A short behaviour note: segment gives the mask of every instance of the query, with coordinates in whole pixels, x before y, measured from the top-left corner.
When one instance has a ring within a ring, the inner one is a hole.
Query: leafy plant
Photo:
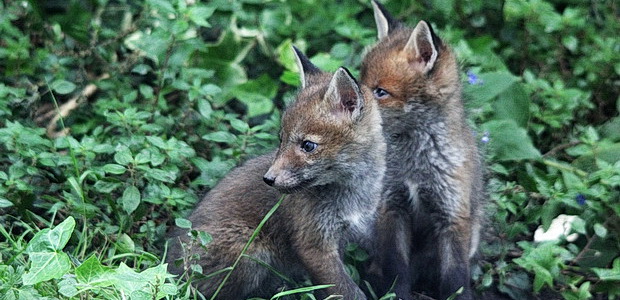
[[[370,2],[317,0],[260,2],[245,0],[223,1],[160,0],[122,1],[8,1],[0,3],[0,214],[0,293],[7,299],[113,298],[198,298],[184,278],[172,279],[161,262],[165,233],[170,226],[192,227],[182,221],[203,193],[241,161],[275,147],[281,109],[292,100],[299,81],[290,45],[302,48],[317,66],[330,71],[344,64],[356,74],[365,48],[375,42],[376,36]],[[553,296],[569,299],[619,299],[620,133],[620,65],[618,9],[613,1],[514,0],[496,1],[416,1],[392,0],[383,2],[399,18],[411,24],[427,19],[460,59],[468,114],[487,159],[489,174],[489,233],[481,250],[481,260],[473,269],[477,288],[482,293],[502,293],[514,299]],[[549,229],[560,214],[572,217],[568,231],[553,242],[534,242],[534,231]],[[366,256],[362,250],[349,245],[347,255],[353,277]],[[311,291],[321,287],[309,285],[273,297],[293,295],[312,300]],[[200,246],[208,247],[209,234],[189,230]]]

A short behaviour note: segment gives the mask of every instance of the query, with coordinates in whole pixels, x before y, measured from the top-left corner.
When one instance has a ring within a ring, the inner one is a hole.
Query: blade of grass
[[[232,269],[228,272],[223,280],[220,284],[215,292],[210,299],[214,300],[219,293],[230,276],[239,263],[241,259],[251,244],[258,235],[264,225],[277,209],[280,205],[286,195],[282,195],[278,201],[270,210],[261,221],[242,250],[240,254],[232,265]]]
[[[55,108],[58,114],[60,123],[63,130],[66,130],[65,123],[64,125],[64,120],[60,111],[57,100],[49,84],[46,79],[46,84],[55,106]],[[71,145],[69,145],[69,150],[72,161],[75,170],[75,175],[78,179],[80,176],[80,174],[78,165],[77,160],[75,154]]]
[[[328,288],[334,286],[333,284],[330,284],[326,285],[319,285],[307,287],[300,288],[292,290],[284,291],[276,294],[272,296],[271,300],[276,299],[280,297],[290,295],[308,292]]]
[[[264,267],[270,271],[283,280],[294,286],[298,285],[294,282],[294,281],[283,274],[267,263],[261,260],[255,258],[245,254],[243,256],[255,262]]]
[[[75,185],[71,180],[70,183],[79,195],[82,202],[82,206],[84,210],[82,212],[82,234],[86,234],[87,227],[85,207],[85,194],[81,186],[81,180],[78,186],[76,181]],[[59,118],[63,132],[67,130],[64,122],[64,119],[60,111],[57,100],[49,84],[46,79],[46,85],[54,103],[55,108]],[[72,177],[73,181],[77,178],[81,178],[83,174],[80,174],[78,162],[74,151],[73,147],[69,141],[69,151],[72,161],[74,168],[75,174],[75,178]],[[86,252],[88,245],[86,238],[80,238],[76,249],[81,249],[80,253],[83,258],[86,254]]]

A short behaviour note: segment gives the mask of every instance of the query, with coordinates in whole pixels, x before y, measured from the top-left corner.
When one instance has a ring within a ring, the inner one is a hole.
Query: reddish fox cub
[[[302,80],[302,89],[283,115],[279,149],[275,152],[251,160],[232,171],[201,201],[189,218],[194,229],[209,232],[214,239],[205,249],[186,250],[178,241],[187,244],[186,235],[177,231],[170,250],[170,260],[199,254],[197,261],[184,261],[185,269],[191,263],[199,264],[206,275],[231,266],[263,217],[283,194],[287,194],[279,209],[271,217],[247,252],[252,259],[244,257],[218,295],[218,299],[244,299],[248,297],[269,297],[286,287],[286,282],[256,260],[268,264],[287,277],[297,281],[309,275],[314,284],[333,284],[322,295],[341,295],[345,299],[367,299],[346,272],[342,259],[344,245],[350,241],[369,247],[371,239],[370,235],[381,196],[386,146],[382,133],[380,113],[369,89],[359,85],[344,67],[332,74],[319,71],[305,56],[295,49]],[[224,277],[220,274],[197,283],[198,289],[207,296],[212,296]]]
[[[378,101],[383,119],[383,126],[388,146],[387,155],[387,169],[384,181],[383,205],[380,209],[378,223],[377,259],[372,267],[383,279],[382,287],[387,288],[396,280],[395,291],[399,298],[412,299],[411,290],[421,290],[430,293],[438,299],[445,299],[463,287],[463,291],[457,299],[473,299],[470,284],[470,259],[475,253],[478,246],[482,213],[482,202],[485,197],[481,161],[472,129],[466,124],[458,69],[454,53],[435,35],[429,23],[421,21],[412,29],[393,19],[379,3],[372,1],[380,41],[365,55],[361,70],[362,82],[373,90],[374,98]]]

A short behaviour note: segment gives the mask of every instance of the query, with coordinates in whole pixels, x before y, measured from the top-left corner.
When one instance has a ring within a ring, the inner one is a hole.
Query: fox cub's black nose
[[[273,186],[273,185],[275,181],[275,177],[271,177],[265,176],[263,177],[263,181],[267,184],[271,186]]]

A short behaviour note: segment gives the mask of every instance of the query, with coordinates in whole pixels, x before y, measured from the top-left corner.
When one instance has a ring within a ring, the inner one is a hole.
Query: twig
[[[90,83],[78,94],[65,103],[58,107],[57,111],[51,111],[40,117],[38,119],[50,117],[48,116],[53,113],[53,116],[46,128],[47,136],[51,138],[54,138],[67,135],[69,130],[66,128],[64,128],[60,131],[56,131],[57,127],[57,122],[60,118],[64,118],[68,116],[72,110],[76,109],[81,104],[81,100],[87,98],[91,96],[97,91],[98,87],[94,84]],[[99,77],[97,80],[105,79],[109,78],[109,74],[106,73]]]
[[[553,148],[544,154],[543,157],[546,157],[553,156],[558,152],[567,148],[577,145],[581,143],[581,141],[571,141],[571,142],[563,144],[561,144]]]

